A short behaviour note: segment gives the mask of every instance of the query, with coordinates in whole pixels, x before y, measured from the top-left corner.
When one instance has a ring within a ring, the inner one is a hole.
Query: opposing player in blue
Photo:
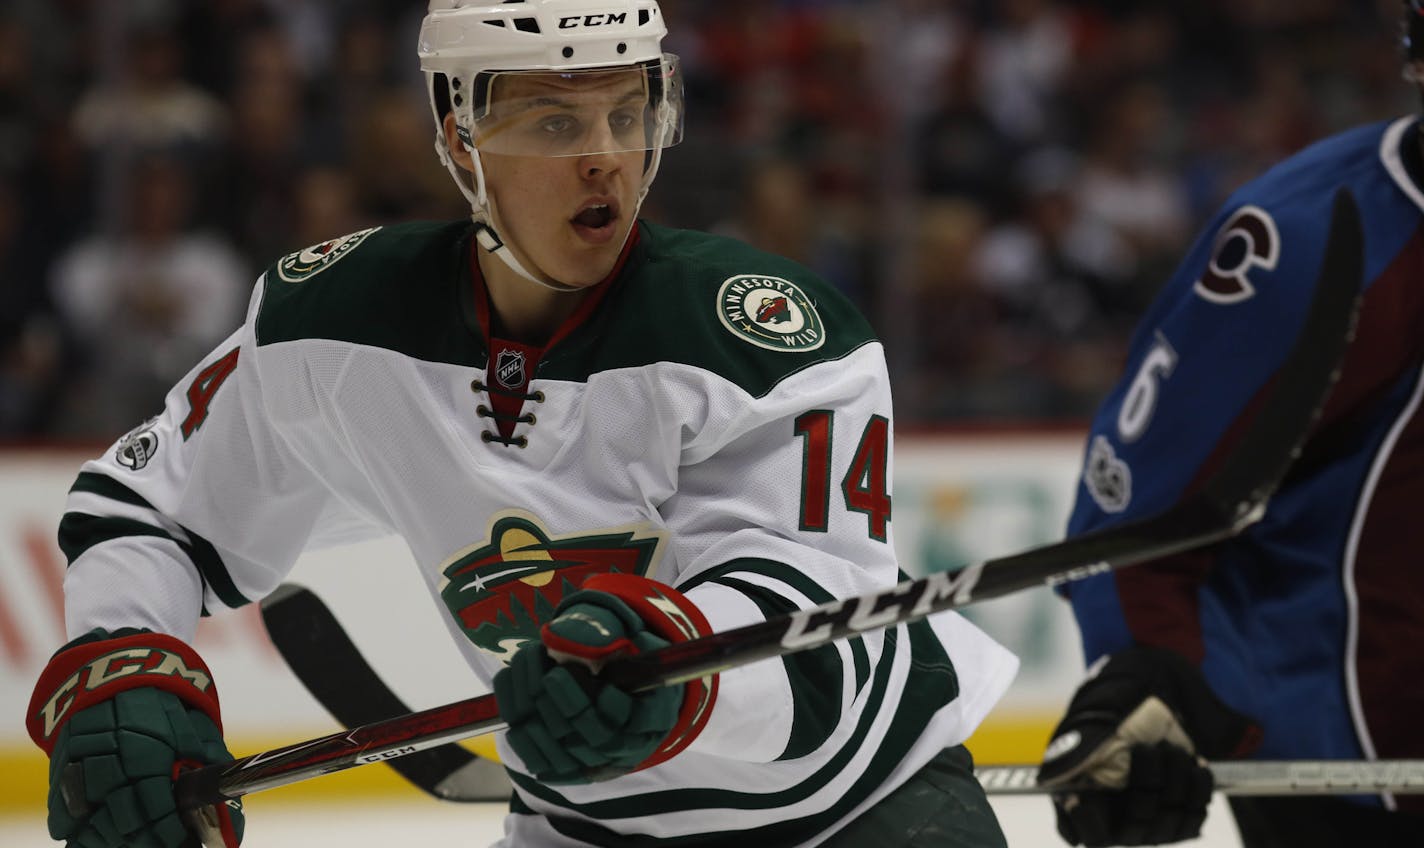
[[[1070,536],[1152,513],[1188,494],[1218,466],[1272,384],[1293,378],[1279,369],[1309,303],[1335,192],[1345,187],[1359,200],[1365,237],[1365,295],[1355,340],[1323,416],[1261,523],[1230,542],[1076,583],[1067,589],[1091,669],[1049,744],[1038,779],[1049,788],[1087,779],[1118,791],[1055,794],[1059,832],[1069,843],[1093,846],[1171,843],[1199,834],[1213,786],[1204,760],[1251,757],[1269,760],[1424,758],[1424,584],[1418,560],[1424,545],[1424,414],[1424,144],[1417,115],[1349,130],[1305,149],[1235,192],[1206,228],[1138,328],[1122,380],[1097,412],[1088,441]],[[1232,798],[1232,810],[1247,848],[1424,845],[1424,796]],[[1407,78],[1418,82],[1424,69],[1424,2],[1406,0]]]

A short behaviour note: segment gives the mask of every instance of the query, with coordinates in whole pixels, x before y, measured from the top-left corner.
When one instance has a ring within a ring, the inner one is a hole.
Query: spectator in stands
[[[177,159],[148,154],[129,171],[129,206],[124,224],[115,234],[98,233],[74,245],[58,262],[52,278],[52,294],[61,316],[81,343],[87,367],[85,377],[71,394],[63,426],[84,434],[110,434],[160,409],[165,391],[181,377],[197,356],[220,341],[240,319],[251,285],[251,274],[224,238],[190,230],[191,177]]]
[[[124,39],[124,74],[119,80],[99,82],[84,93],[75,107],[74,122],[80,136],[91,150],[150,148],[162,147],[209,150],[218,144],[226,128],[226,112],[218,99],[182,78],[183,55],[181,47],[170,30],[159,24],[135,25]]]

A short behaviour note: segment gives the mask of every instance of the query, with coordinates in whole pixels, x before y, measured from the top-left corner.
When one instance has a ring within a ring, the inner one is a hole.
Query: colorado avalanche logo
[[[119,440],[115,452],[115,460],[120,464],[134,471],[140,470],[148,464],[156,454],[159,444],[159,439],[154,427],[157,421],[156,417],[148,420],[126,434]]]
[[[1249,276],[1254,269],[1274,270],[1278,262],[1281,244],[1278,230],[1272,215],[1259,207],[1248,205],[1235,212],[1221,228],[1216,237],[1209,266],[1193,288],[1199,296],[1214,303],[1229,305],[1250,299],[1256,292]]]
[[[826,331],[814,303],[797,284],[781,278],[740,275],[727,280],[722,284],[717,297],[718,316],[724,327],[746,341],[763,348],[778,351],[808,351],[820,348],[825,342]]]
[[[277,268],[280,278],[288,282],[299,282],[314,276],[329,267],[342,258],[380,228],[379,227],[359,231],[309,247],[285,257],[278,262]]]
[[[551,618],[559,602],[593,574],[619,572],[646,576],[657,561],[664,538],[661,533],[632,530],[552,539],[534,517],[520,511],[499,514],[492,520],[488,540],[458,552],[442,566],[441,597],[469,639],[482,650],[506,663],[524,642],[538,639],[540,625]]]

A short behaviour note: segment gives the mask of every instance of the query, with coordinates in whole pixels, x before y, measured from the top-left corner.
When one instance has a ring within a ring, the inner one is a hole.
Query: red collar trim
[[[590,288],[589,294],[540,349],[546,351],[567,337],[590,317],[612,287],[612,282],[620,276],[634,249],[641,239],[641,224],[636,222],[613,268],[605,278]],[[491,315],[491,304],[489,294],[478,261],[478,240],[471,238],[470,263],[476,317],[482,329],[486,351],[492,350]]]

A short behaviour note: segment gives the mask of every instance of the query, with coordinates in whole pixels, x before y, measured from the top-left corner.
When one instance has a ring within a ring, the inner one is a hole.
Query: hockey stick
[[[600,674],[623,689],[637,691],[678,683],[755,661],[824,645],[832,641],[1043,584],[1055,585],[1227,539],[1261,518],[1270,497],[1295,458],[1329,394],[1351,337],[1360,294],[1363,238],[1355,201],[1343,190],[1336,195],[1330,232],[1309,312],[1269,394],[1244,435],[1212,478],[1200,489],[1156,515],[1014,555],[972,564],[955,573],[938,573],[876,593],[819,606],[609,663]],[[178,805],[188,810],[371,762],[383,761],[503,728],[492,696],[484,696],[398,717],[186,773],[177,780]]]
[[[1214,762],[1210,764],[1216,791],[1229,795],[1322,795],[1391,793],[1396,794],[1424,794],[1424,760],[1293,760],[1289,761],[1246,761]],[[1038,764],[979,766],[974,773],[989,795],[1045,794],[1068,791],[1095,791],[1103,788],[1093,784],[1047,788],[1036,785]]]
[[[346,728],[409,712],[365,660],[324,601],[308,588],[286,583],[262,602],[262,616],[275,646],[311,694]],[[1424,760],[1343,761],[1339,760],[1219,762],[1210,764],[1217,791],[1230,795],[1300,795],[1380,793],[1424,794]],[[512,787],[500,764],[477,755],[456,744],[447,744],[391,760],[387,763],[416,787],[441,800],[456,802],[504,801]],[[974,772],[987,793],[1010,795],[1046,794],[1052,791],[1090,791],[1101,788],[1089,783],[1050,790],[1036,785],[1037,764],[979,766]]]
[[[344,727],[351,728],[408,714],[410,710],[366,661],[328,606],[310,589],[286,582],[261,602],[261,615],[270,639],[293,673],[312,696]],[[494,760],[479,757],[459,745],[451,743],[387,761],[389,766],[411,783],[442,800],[464,802],[507,800],[513,788],[502,766]]]

